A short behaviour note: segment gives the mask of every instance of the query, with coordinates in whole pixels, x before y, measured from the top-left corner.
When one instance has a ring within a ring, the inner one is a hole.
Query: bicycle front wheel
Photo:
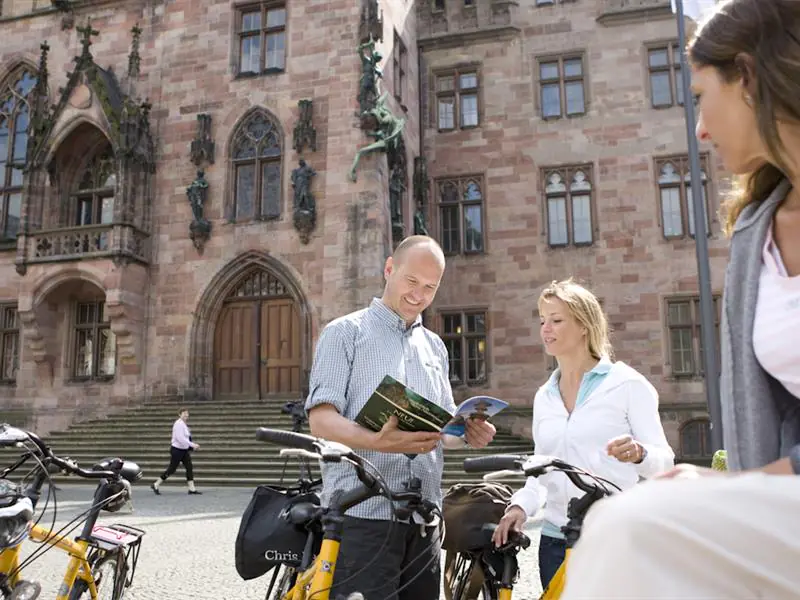
[[[499,600],[498,591],[491,579],[487,578],[479,559],[466,554],[458,554],[456,559],[455,576],[451,590],[451,600]]]
[[[88,560],[97,591],[97,600],[124,600],[127,585],[128,567],[125,553],[121,548],[110,552],[101,551],[92,553]],[[76,580],[70,592],[69,600],[89,600],[90,594],[87,583],[82,580]]]

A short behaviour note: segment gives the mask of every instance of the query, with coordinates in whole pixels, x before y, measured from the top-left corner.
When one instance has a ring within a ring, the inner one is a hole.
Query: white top
[[[189,428],[183,420],[179,418],[173,423],[171,446],[180,449],[185,450],[190,448],[196,448],[197,444],[193,443],[190,439],[191,434]]]
[[[763,369],[779,382],[794,396],[800,398],[800,276],[789,276],[773,238],[772,227],[770,227],[762,252],[763,262],[760,277],[753,334],[753,346],[756,357]]]
[[[666,440],[658,410],[658,393],[645,377],[623,362],[615,362],[610,368],[607,376],[568,414],[557,387],[551,380],[538,390],[534,401],[533,416],[533,436],[535,444],[535,454],[554,456],[610,480],[624,490],[635,485],[641,477],[646,478],[667,470],[674,464],[674,453]],[[545,522],[554,525],[556,530],[566,524],[568,503],[571,498],[584,495],[567,478],[562,472],[552,472],[537,478],[528,478],[525,486],[514,494],[509,505],[519,505],[530,516],[537,512],[543,502],[542,485],[546,489]],[[607,442],[616,436],[629,434],[643,445],[648,453],[641,464],[623,463],[609,456],[606,451]]]

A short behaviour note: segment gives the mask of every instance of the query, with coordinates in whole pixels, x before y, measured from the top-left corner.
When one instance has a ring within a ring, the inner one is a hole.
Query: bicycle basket
[[[445,533],[442,544],[442,549],[463,552],[480,548],[485,545],[486,537],[481,531],[484,524],[489,523],[497,524],[501,519],[512,496],[512,490],[507,484],[482,482],[480,483],[459,483],[450,487],[443,498],[443,515],[445,527]]]
[[[290,507],[301,502],[320,504],[320,498],[314,493],[292,495],[288,488],[276,486],[261,485],[257,487],[242,517],[235,544],[235,567],[242,579],[248,580],[260,577],[281,564],[299,567],[304,549],[309,533],[302,524],[294,525],[285,518]]]
[[[30,523],[34,516],[32,502],[27,497],[23,497],[17,485],[6,479],[0,479],[0,551],[17,546],[24,540],[29,531]]]

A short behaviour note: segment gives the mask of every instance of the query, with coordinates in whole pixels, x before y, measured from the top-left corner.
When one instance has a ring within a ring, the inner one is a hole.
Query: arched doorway
[[[224,299],[215,329],[214,350],[214,393],[218,398],[264,398],[271,395],[296,395],[301,392],[302,378],[302,332],[298,307],[290,292],[282,282],[267,270],[257,267],[245,273],[241,280]]]

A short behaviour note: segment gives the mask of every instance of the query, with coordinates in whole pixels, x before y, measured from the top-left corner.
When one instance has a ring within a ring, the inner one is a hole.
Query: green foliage
[[[718,471],[727,471],[727,451],[723,449],[716,451],[713,456],[711,468]]]

